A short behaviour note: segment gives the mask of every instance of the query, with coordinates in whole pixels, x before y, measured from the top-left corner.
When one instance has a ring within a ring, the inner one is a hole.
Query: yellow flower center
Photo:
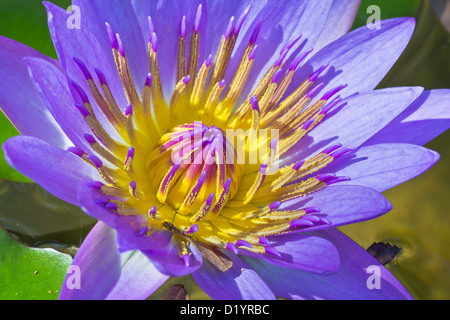
[[[72,83],[84,103],[76,105],[92,130],[93,135],[84,135],[93,150],[89,153],[76,148],[70,149],[99,170],[104,180],[99,186],[103,194],[109,198],[106,208],[119,215],[144,215],[148,222],[140,227],[140,235],[147,236],[156,230],[167,229],[180,241],[180,256],[189,255],[188,244],[194,242],[214,248],[225,248],[237,253],[238,247],[257,253],[279,254],[270,245],[266,237],[292,231],[319,223],[329,223],[316,208],[300,208],[293,210],[279,210],[282,202],[304,196],[342,179],[331,175],[313,175],[337,157],[350,151],[338,144],[308,158],[292,164],[283,164],[278,158],[296,144],[324,118],[329,111],[341,102],[341,98],[329,99],[345,86],[333,89],[320,98],[315,97],[322,84],[314,84],[327,65],[315,71],[289,95],[285,94],[297,68],[310,51],[301,52],[283,71],[285,57],[299,38],[289,41],[281,51],[277,60],[267,71],[243,103],[238,103],[254,62],[257,47],[256,40],[260,26],[256,27],[231,81],[227,87],[223,79],[243,22],[248,14],[249,7],[235,23],[232,18],[226,29],[215,57],[210,56],[198,67],[199,56],[201,9],[199,5],[187,51],[188,40],[183,16],[177,49],[176,88],[168,101],[163,95],[157,56],[158,41],[154,27],[149,18],[150,39],[148,47],[149,69],[143,92],[136,91],[128,66],[127,56],[120,37],[107,26],[117,67],[129,104],[124,111],[118,106],[102,72],[96,68],[97,81],[92,77],[87,66],[81,60],[75,59],[84,75],[97,107],[95,111],[87,96],[78,84]],[[102,125],[98,116],[99,109],[121,138],[114,138]]]

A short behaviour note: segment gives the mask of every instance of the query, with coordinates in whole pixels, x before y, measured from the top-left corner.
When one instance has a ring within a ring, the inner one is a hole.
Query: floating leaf
[[[24,176],[8,165],[4,157],[4,152],[0,148],[0,178],[20,182],[31,182],[31,180]],[[13,136],[20,135],[15,128],[10,122],[8,118],[0,111],[0,146],[9,138]]]
[[[49,248],[43,249],[32,248],[23,245],[17,241],[4,229],[0,227],[0,300],[46,300],[57,299],[68,268],[72,262],[72,258],[68,255]]]

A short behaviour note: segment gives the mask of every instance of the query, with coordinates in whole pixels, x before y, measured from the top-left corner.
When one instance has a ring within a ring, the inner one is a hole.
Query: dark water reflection
[[[34,183],[18,183],[5,180],[0,180],[0,225],[13,233],[18,234],[23,242],[30,246],[37,246],[52,243],[55,245],[68,246],[79,246],[84,238],[95,223],[95,220],[83,213],[80,208],[69,204],[53,196]]]

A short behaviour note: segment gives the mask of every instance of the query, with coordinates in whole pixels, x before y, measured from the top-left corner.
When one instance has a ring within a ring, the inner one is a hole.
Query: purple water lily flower
[[[81,287],[69,286],[70,273],[61,290],[60,299],[146,299],[170,277],[191,274],[202,289],[213,299],[411,299],[409,292],[375,259],[335,227],[374,218],[390,211],[391,205],[381,192],[421,174],[435,164],[440,155],[421,146],[450,127],[449,89],[425,91],[418,86],[374,90],[401,54],[413,33],[415,23],[413,18],[399,18],[381,21],[381,29],[362,27],[347,34],[360,2],[356,0],[284,1],[107,1],[74,0],[81,22],[78,28],[67,28],[72,13],[46,2],[50,32],[59,58],[57,62],[21,44],[0,37],[1,77],[0,106],[21,134],[6,141],[2,146],[9,164],[59,198],[81,207],[86,213],[99,220],[81,246],[72,263],[81,269]],[[258,155],[255,161],[239,161],[239,152],[226,130],[248,132],[243,141],[244,156]],[[372,267],[379,268],[379,288],[369,288],[367,281]]]

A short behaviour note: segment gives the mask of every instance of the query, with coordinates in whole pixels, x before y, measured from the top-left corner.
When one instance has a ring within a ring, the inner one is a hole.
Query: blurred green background
[[[395,209],[380,218],[340,229],[365,248],[376,242],[384,241],[402,247],[401,252],[387,266],[416,299],[450,299],[450,239],[449,235],[450,225],[450,132],[446,132],[428,144],[428,148],[438,151],[442,159],[428,172],[385,193]],[[450,38],[448,29],[450,24],[450,0],[375,0],[369,1],[363,0],[353,28],[364,25],[368,19],[367,6],[378,5],[381,10],[381,18],[385,19],[400,16],[412,16],[417,18],[417,26],[412,40],[402,56],[379,87],[385,87],[409,85],[422,86],[426,89],[450,88]],[[13,182],[0,179],[0,225],[15,234],[27,245],[38,247],[52,247],[62,251],[72,246],[79,246],[95,221],[82,213],[80,209],[55,198],[34,184]],[[49,56],[56,57],[47,26],[45,10],[40,0],[0,0],[0,35],[19,41]],[[0,142],[17,133],[4,116],[0,114]],[[174,279],[169,283],[182,282],[192,298],[206,298],[195,287],[191,278]],[[18,174],[7,169],[0,169],[0,176],[20,181],[28,181]],[[70,0],[51,1],[64,8],[70,6]],[[0,168],[5,168],[5,163],[1,155]]]

